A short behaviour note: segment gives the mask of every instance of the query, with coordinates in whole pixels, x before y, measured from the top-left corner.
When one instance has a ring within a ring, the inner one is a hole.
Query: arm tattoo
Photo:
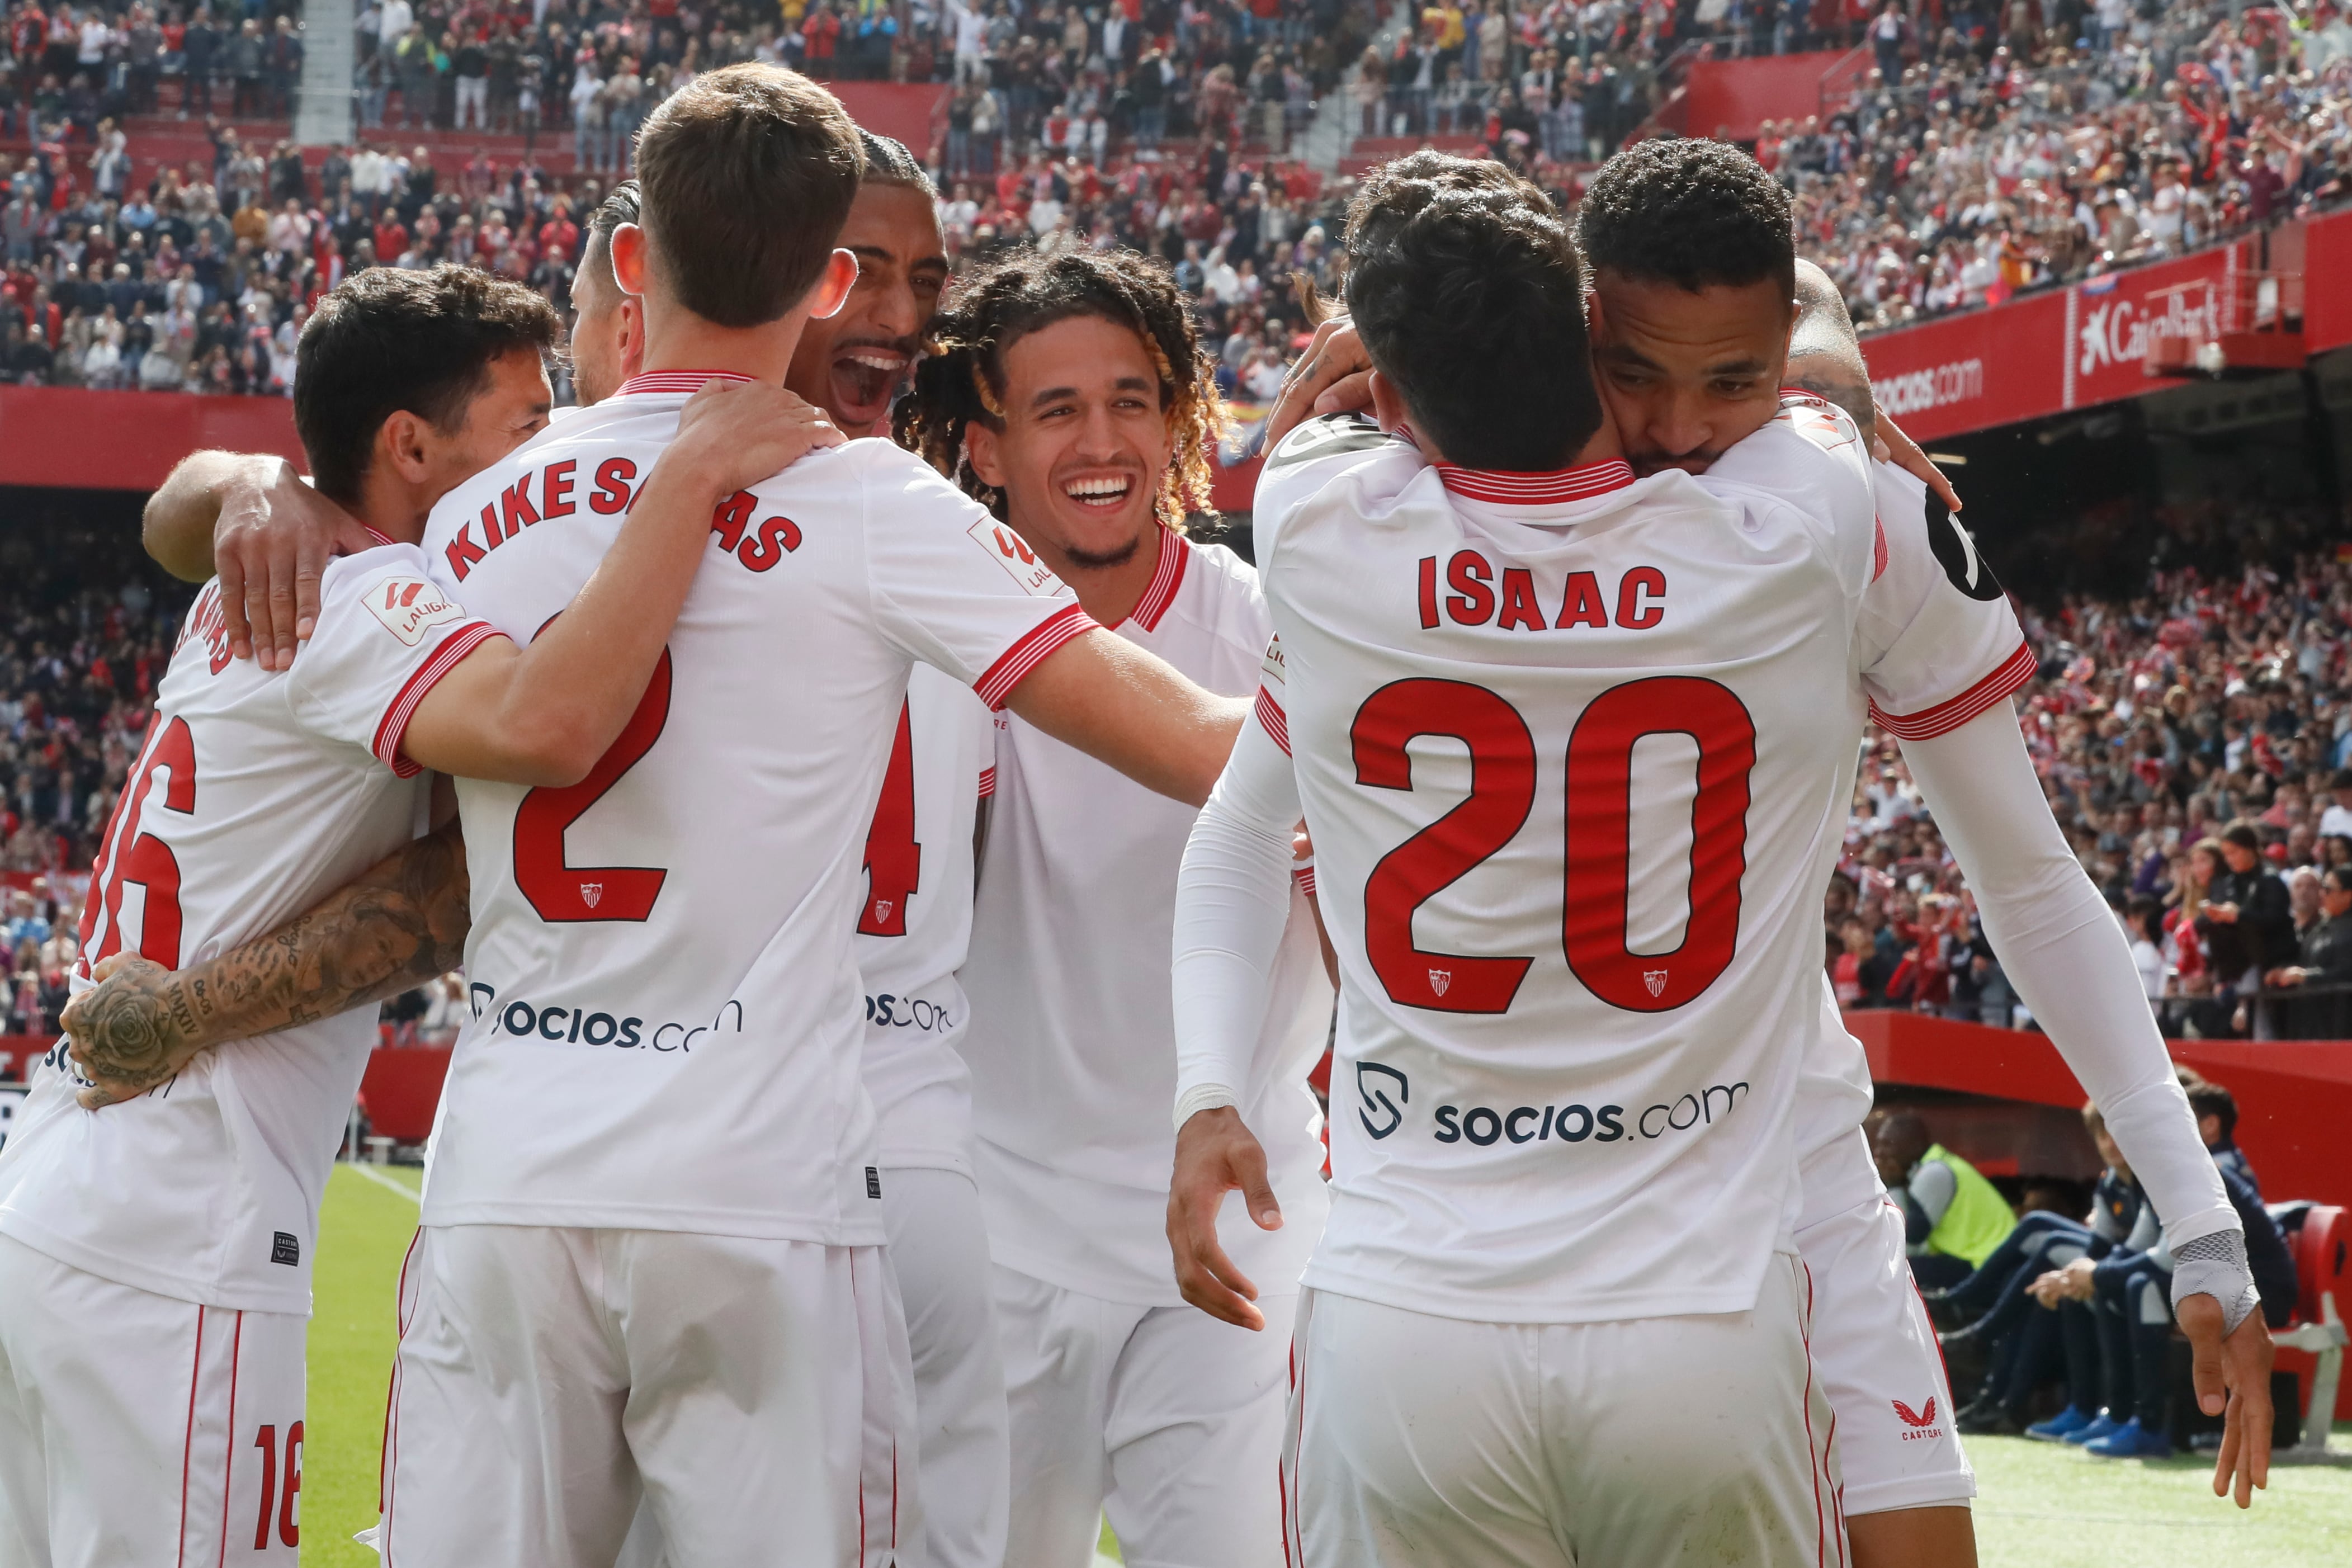
[[[204,1048],[328,1017],[400,994],[458,966],[469,924],[468,879],[459,826],[454,822],[397,852],[281,930],[198,965],[174,973],[135,958],[74,1003],[68,1021],[75,1059],[86,1075],[118,1100],[162,1083]]]

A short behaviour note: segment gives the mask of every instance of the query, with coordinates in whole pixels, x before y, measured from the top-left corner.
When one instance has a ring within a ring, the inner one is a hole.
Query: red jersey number
[[[585,778],[572,786],[535,788],[527,794],[517,811],[512,836],[512,856],[517,885],[542,920],[553,924],[647,920],[667,875],[664,868],[634,867],[573,867],[566,861],[565,835],[655,744],[664,729],[671,702],[672,660],[666,647],[643,698],[624,730]]]
[[[911,724],[908,708],[903,702],[883,784],[866,845],[864,867],[868,876],[867,896],[856,929],[860,935],[903,938],[907,933],[907,910],[911,895],[919,889],[921,847],[916,837],[914,770],[911,753]]]
[[[1622,1010],[1658,1013],[1684,1006],[1703,994],[1729,965],[1737,948],[1755,731],[1743,703],[1721,684],[1698,678],[1660,677],[1633,681],[1604,691],[1581,714],[1567,748],[1562,950],[1571,972],[1597,998]],[[1453,736],[1470,748],[1471,793],[1454,808],[1392,850],[1376,865],[1365,886],[1366,956],[1391,1001],[1434,1011],[1498,1015],[1508,1010],[1532,959],[1434,953],[1415,946],[1411,921],[1423,904],[1504,847],[1524,826],[1535,795],[1536,761],[1532,739],[1520,713],[1491,690],[1460,682],[1416,678],[1381,688],[1360,708],[1350,731],[1359,783],[1379,788],[1412,789],[1408,743],[1423,735]],[[1699,750],[1688,887],[1689,914],[1682,942],[1668,953],[1634,953],[1628,940],[1632,753],[1641,738],[1662,733],[1689,734]]]
[[[144,891],[140,939],[133,952],[170,970],[179,966],[183,919],[180,902],[181,871],[172,848],[145,829],[144,816],[157,773],[168,775],[163,805],[185,815],[194,812],[197,788],[192,731],[184,719],[174,717],[153,731],[118,805],[86,903],[81,936],[86,965],[92,966],[123,948],[121,909],[126,883],[139,883]],[[102,908],[105,928],[95,952],[89,946]]]

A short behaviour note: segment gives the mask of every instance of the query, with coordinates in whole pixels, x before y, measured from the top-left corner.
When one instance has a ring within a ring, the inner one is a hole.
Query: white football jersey
[[[1169,1118],[1177,1071],[1168,972],[1177,875],[1197,809],[1151,793],[1020,721],[1005,718],[997,751],[997,778],[965,984],[974,1018],[961,1047],[971,1066],[980,1176],[992,1257],[1019,1272],[1100,1299],[1150,1305],[1178,1304],[1163,1229],[1174,1143]],[[1231,1202],[1220,1232],[1235,1264],[1268,1291],[1294,1289],[1325,1208],[1319,1111],[1306,1079],[1326,1042],[1332,1002],[1309,908],[1294,887],[1288,924],[1269,984],[1269,1004],[1240,1110],[1265,1148],[1285,1227],[1263,1233]],[[1243,698],[1256,689],[1269,626],[1255,573],[1230,551],[1162,532],[1159,571],[1131,616],[1115,629],[1213,693]]]
[[[1334,1210],[1307,1283],[1423,1311],[1495,1321],[1569,1321],[1747,1310],[1795,1211],[1793,1104],[1808,1045],[1822,1045],[1820,900],[1843,831],[1852,759],[1868,703],[1924,732],[1981,710],[2032,673],[2017,626],[1996,585],[1975,597],[1929,517],[1878,519],[1866,459],[1851,421],[1817,399],[1797,399],[1701,479],[1673,471],[1637,480],[1621,461],[1540,476],[1446,469],[1358,421],[1307,426],[1274,455],[1257,492],[1259,550],[1278,638],[1258,720],[1291,751],[1343,985],[1332,1094],[1363,1113],[1333,1118]]]
[[[865,983],[866,1037],[863,1075],[876,1114],[882,1167],[947,1169],[971,1175],[970,1074],[955,1047],[969,1021],[969,1006],[957,976],[970,946],[974,891],[974,835],[979,802],[993,790],[994,718],[969,689],[929,667],[918,666],[912,672],[864,850],[864,900],[857,910],[856,959]]]
[[[331,563],[322,576],[319,627],[290,672],[272,674],[230,656],[216,581],[201,591],[159,689],[155,720],[102,841],[83,921],[77,988],[87,988],[89,965],[125,951],[173,969],[209,959],[275,930],[404,845],[425,827],[429,783],[397,750],[407,718],[429,687],[492,632],[431,584],[416,547],[389,544]],[[0,1162],[0,1231],[72,1266],[146,1290],[222,1308],[306,1314],[318,1204],[376,1031],[374,1007],[205,1051],[173,1080],[130,1102],[87,1113],[73,1100],[81,1081],[60,1047],[44,1058]]]
[[[883,1240],[874,1115],[859,1078],[865,995],[853,950],[869,830],[913,663],[930,663],[997,705],[1042,658],[1093,625],[1052,574],[1024,555],[986,513],[917,458],[884,440],[860,440],[813,455],[716,510],[709,550],[638,712],[588,777],[564,790],[459,781],[474,913],[465,967],[474,1007],[455,1049],[426,1178],[423,1222],[674,1229],[855,1246]],[[566,606],[604,556],[704,373],[642,375],[451,492],[435,510],[425,544],[435,570],[483,618],[525,640]]]

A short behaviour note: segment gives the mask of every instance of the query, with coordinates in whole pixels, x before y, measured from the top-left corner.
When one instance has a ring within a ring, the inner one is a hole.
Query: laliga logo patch
[[[602,883],[588,883],[584,882],[580,885],[583,900],[592,910],[599,904],[604,889]]]
[[[1655,998],[1661,994],[1667,982],[1669,972],[1664,969],[1643,971],[1643,980],[1649,994]]]
[[[1286,684],[1286,667],[1277,633],[1269,642],[1262,665],[1262,673],[1267,678],[1278,683]]]
[[[1066,591],[1061,581],[1014,531],[992,518],[984,517],[966,531],[1001,565],[1026,595],[1053,597]]]
[[[464,613],[427,583],[416,578],[389,578],[369,591],[362,599],[373,615],[405,647],[415,648],[431,627],[461,618]]]

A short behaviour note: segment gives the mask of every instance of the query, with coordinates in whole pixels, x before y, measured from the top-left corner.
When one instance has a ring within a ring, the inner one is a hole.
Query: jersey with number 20
[[[1931,615],[1884,626],[1867,605],[1884,549],[1865,452],[1850,420],[1825,404],[1795,401],[1701,479],[1673,470],[1638,480],[1622,461],[1534,476],[1449,468],[1360,423],[1303,426],[1272,458],[1258,493],[1259,554],[1278,640],[1257,718],[1290,749],[1344,988],[1332,1079],[1334,1207],[1307,1284],[1444,1316],[1557,1323],[1750,1309],[1795,1201],[1791,1116],[1804,1043],[1820,1028],[1821,897],[1844,825],[1837,798],[1871,696],[1905,707],[1939,667],[1918,647],[1953,640]]]

